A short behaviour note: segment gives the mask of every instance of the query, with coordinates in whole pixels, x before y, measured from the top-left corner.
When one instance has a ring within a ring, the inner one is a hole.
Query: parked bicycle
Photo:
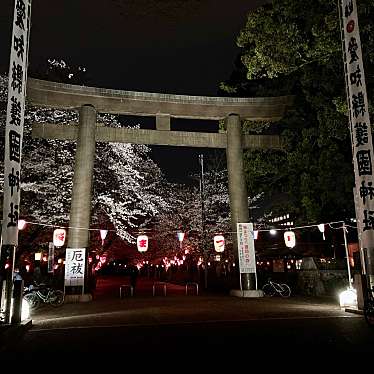
[[[41,303],[48,304],[54,307],[60,307],[64,302],[64,294],[61,290],[57,290],[44,284],[37,285],[30,285],[29,287],[25,287],[24,292],[23,299],[27,301],[31,309],[37,309]]]
[[[291,294],[291,290],[289,286],[287,284],[283,283],[279,283],[275,282],[268,278],[268,282],[263,286],[262,291],[263,291],[265,296],[271,296],[278,295],[284,297],[289,297]]]

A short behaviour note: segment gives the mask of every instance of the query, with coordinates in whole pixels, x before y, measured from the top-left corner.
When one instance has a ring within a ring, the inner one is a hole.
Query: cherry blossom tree
[[[94,171],[94,184],[92,206],[93,225],[101,223],[98,218],[105,216],[107,220],[107,224],[114,228],[118,236],[129,243],[134,243],[135,237],[132,233],[133,229],[141,225],[145,225],[152,217],[168,209],[168,201],[161,192],[166,183],[159,168],[150,157],[150,148],[142,145],[111,143],[97,143]],[[62,124],[73,126],[78,123],[78,113],[73,110],[63,110],[38,108],[27,105],[24,132],[21,177],[21,217],[36,224],[68,226],[74,168],[75,142],[57,140],[33,139],[31,131],[32,122]],[[1,108],[1,128],[5,130],[7,77],[0,77],[0,90],[1,100],[3,104]],[[106,126],[123,127],[117,116],[105,114],[98,114],[98,122]]]

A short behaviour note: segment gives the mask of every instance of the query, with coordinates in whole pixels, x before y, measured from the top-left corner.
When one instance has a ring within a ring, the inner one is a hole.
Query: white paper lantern
[[[53,235],[53,243],[55,247],[60,247],[64,245],[66,237],[66,230],[64,229],[55,229]]]
[[[177,235],[179,242],[183,242],[185,234],[184,232],[177,232]]]
[[[21,219],[22,220],[18,220],[18,230],[22,230],[24,229],[26,225],[26,221]]]
[[[107,235],[108,231],[109,230],[104,229],[100,229],[100,235],[102,242],[102,246],[104,245],[104,241]]]
[[[148,249],[148,236],[144,235],[139,235],[137,238],[137,247],[139,252],[146,252]]]
[[[286,246],[290,248],[293,248],[296,244],[295,233],[292,231],[286,231],[284,234],[284,238]]]
[[[224,236],[220,235],[216,235],[215,237],[214,235],[214,247],[216,252],[223,252],[225,247],[225,241]]]
[[[319,231],[323,234],[323,240],[325,240],[325,235],[324,233],[325,229],[325,225],[323,224],[319,224],[318,227]]]

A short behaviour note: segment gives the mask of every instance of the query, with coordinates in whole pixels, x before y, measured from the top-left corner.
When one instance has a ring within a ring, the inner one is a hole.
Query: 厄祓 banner
[[[65,286],[84,286],[85,272],[85,248],[66,248],[65,271]]]
[[[357,192],[356,209],[358,224],[359,237],[361,237],[361,244],[363,249],[370,250],[374,247],[374,214],[373,155],[372,139],[369,115],[363,62],[358,22],[356,0],[342,0],[342,34],[344,47],[347,94],[347,98],[349,109],[350,123],[355,179],[355,184]]]
[[[15,0],[12,37],[11,42],[9,73],[7,115],[6,119],[5,140],[4,171],[4,200],[3,209],[2,240],[4,245],[18,245],[18,223],[20,208],[20,173],[24,118],[27,73],[28,59],[28,47],[30,27],[31,7],[31,0]]]

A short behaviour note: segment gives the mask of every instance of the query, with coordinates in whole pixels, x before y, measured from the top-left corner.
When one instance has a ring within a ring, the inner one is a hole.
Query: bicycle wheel
[[[262,292],[263,290],[265,296],[274,296],[275,292],[274,287],[269,284],[265,284],[262,289]]]
[[[29,293],[23,296],[23,299],[26,300],[29,305],[30,309],[30,310],[34,310],[38,308],[40,305],[40,300],[38,296],[35,293],[31,292],[33,293]]]
[[[365,320],[366,322],[369,326],[374,328],[374,307],[371,303],[367,305],[365,305],[364,310],[364,314]]]
[[[286,284],[280,284],[279,294],[283,297],[289,297],[291,295],[291,291],[290,287]]]
[[[56,307],[61,306],[64,302],[64,293],[60,290],[55,290],[51,292],[49,298],[49,302],[51,306]]]

